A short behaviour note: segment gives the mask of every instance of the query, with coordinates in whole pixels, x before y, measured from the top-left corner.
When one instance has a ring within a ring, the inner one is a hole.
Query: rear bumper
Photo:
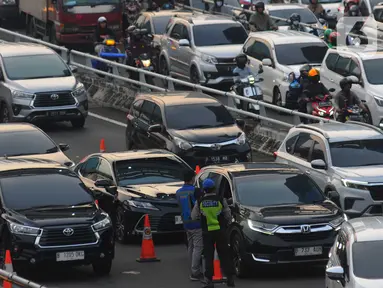
[[[56,33],[56,37],[59,42],[65,44],[93,44],[94,42],[93,36],[94,37],[93,33],[82,33],[70,34],[66,34]],[[121,34],[121,32],[116,32],[116,38],[120,40]]]

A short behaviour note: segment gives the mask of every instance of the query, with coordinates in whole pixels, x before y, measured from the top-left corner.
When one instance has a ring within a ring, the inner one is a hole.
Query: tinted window
[[[235,178],[235,185],[240,204],[254,206],[266,206],[286,204],[310,204],[325,200],[320,191],[311,179],[305,175],[290,174],[284,174],[264,174],[243,176]]]
[[[219,188],[219,195],[220,195],[226,199],[228,199],[232,198],[232,194],[229,181],[228,181],[226,177],[222,176],[222,179]]]
[[[348,64],[349,64],[350,60],[349,58],[345,58],[341,56],[339,56],[338,61],[336,63],[335,68],[335,72],[343,76],[349,76],[348,68]]]
[[[379,165],[383,165],[383,139],[373,139],[371,140],[361,140],[340,142],[330,143],[330,149],[332,160],[332,164],[337,167],[351,167],[358,166]]]
[[[37,55],[17,56],[7,57],[3,58],[4,68],[6,75],[11,80],[38,79],[43,78],[68,77],[73,75],[68,68],[68,67],[58,55],[54,54],[47,55]]]
[[[325,62],[327,67],[329,68],[327,69],[334,71],[335,69],[335,64],[337,60],[338,56],[338,54],[336,54],[332,53],[327,56],[329,57],[327,57]]]
[[[109,164],[106,160],[102,159],[101,158],[100,164],[97,170],[98,170],[98,174],[103,178],[109,179],[111,180],[113,179],[112,174],[111,168]]]
[[[181,39],[181,37],[183,34],[183,25],[179,24],[175,24],[175,26],[174,26],[170,35],[170,37],[171,37],[177,40]]]
[[[375,6],[382,2],[381,0],[369,0],[370,6],[370,7],[371,12]]]
[[[374,16],[375,20],[379,22],[383,22],[383,9],[376,9],[374,12]]]
[[[287,140],[285,145],[286,147],[286,151],[291,154],[292,154],[293,150],[293,147],[297,140],[299,136],[300,135],[297,135],[293,137],[288,140]]]
[[[362,16],[369,16],[370,13],[367,5],[365,1],[361,1],[360,4],[360,9]]]
[[[294,152],[294,156],[298,157],[304,160],[308,161],[308,158],[310,150],[314,141],[311,139],[310,135],[305,133],[301,133],[297,142],[295,146]]]
[[[202,187],[203,181],[208,178],[209,172],[207,172],[203,173],[199,178],[198,181],[199,187]]]
[[[47,169],[42,176],[40,170],[39,174],[33,175],[17,175],[17,177],[2,177],[1,182],[2,193],[5,204],[5,206],[14,210],[29,209],[27,208],[53,205],[66,205],[70,206],[82,203],[91,203],[93,200],[91,196],[87,191],[84,185],[77,177],[70,174],[65,170],[61,172],[56,169]],[[27,171],[30,173],[33,171]]]
[[[363,64],[367,80],[370,84],[375,85],[382,85],[383,83],[383,75],[381,72],[381,68],[383,64],[383,58],[379,59],[363,60]]]
[[[141,113],[140,118],[146,122],[149,123],[151,115],[154,109],[155,105],[153,102],[148,101],[144,101],[144,103],[141,109]]]
[[[0,156],[3,157],[4,155],[11,156],[31,155],[35,154],[39,154],[54,153],[59,151],[57,147],[46,135],[39,131],[22,131],[6,133],[0,133]]]
[[[318,142],[315,141],[315,142],[312,153],[311,157],[311,161],[319,159],[325,161],[325,156],[323,150],[321,146]]]
[[[116,162],[115,173],[117,180],[119,186],[124,186],[144,184],[153,184],[174,182],[183,181],[184,173],[191,169],[176,158],[164,158],[153,158],[130,160],[118,161]]]
[[[193,104],[174,106],[170,106],[166,107],[165,114],[167,125],[169,129],[173,129],[180,130],[184,129],[203,128],[209,128],[226,126],[235,124],[234,119],[228,111],[223,105],[216,103],[210,104]]]
[[[314,14],[308,9],[304,9],[285,9],[269,11],[270,16],[272,16],[280,18],[289,19],[292,14],[295,13],[299,14],[301,18],[301,22],[303,23],[310,24],[316,24],[318,21]],[[279,21],[275,23],[279,26],[286,26],[290,25],[287,22],[283,21]]]
[[[353,271],[356,277],[367,279],[383,279],[382,259],[383,259],[383,241],[369,241],[367,242],[356,242],[352,245],[353,263]],[[365,264],[368,263],[368,265]]]
[[[161,111],[160,107],[157,105],[156,104],[151,118],[151,124],[163,124],[162,118]]]
[[[358,63],[353,60],[351,60],[349,69],[350,75],[356,76],[359,80],[361,76],[361,71],[359,66]]]
[[[228,23],[226,24],[220,24],[202,25],[194,26],[193,28],[194,42],[195,46],[211,46],[220,45],[243,44],[247,38],[247,34],[243,26],[239,24],[234,24]]]
[[[218,173],[210,172],[209,174],[209,178],[213,180],[215,183],[216,187],[220,187],[219,186],[221,182],[221,180],[223,177],[222,175]]]
[[[140,114],[142,103],[143,105],[143,100],[138,100],[140,101],[137,101],[133,104],[131,112],[132,115],[138,118]]]
[[[252,57],[261,61],[266,58],[272,59],[271,58],[271,56],[269,48],[263,43],[261,42],[255,42],[246,50],[246,54]]]
[[[323,43],[294,43],[296,44],[291,44],[275,45],[275,49],[278,62],[282,65],[299,65],[308,63],[313,64],[321,64],[326,54],[328,47]]]
[[[154,34],[164,34],[166,29],[167,23],[168,25],[170,18],[171,20],[171,16],[163,16],[159,17],[154,17],[152,18],[154,29]]]
[[[82,176],[87,177],[91,174],[95,173],[97,172],[97,168],[99,163],[99,158],[94,158],[96,157],[88,159],[84,164],[83,164],[81,169],[80,172]]]

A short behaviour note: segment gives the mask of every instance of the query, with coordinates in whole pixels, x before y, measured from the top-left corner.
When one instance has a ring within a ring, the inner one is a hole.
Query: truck
[[[109,27],[115,32],[118,38],[121,34],[122,8],[121,0],[19,0],[19,10],[22,21],[25,21],[27,35],[36,38],[44,39],[48,38],[51,43],[58,45],[65,45],[89,44],[93,43],[93,35],[97,26],[97,21],[99,17],[103,16],[107,18]]]

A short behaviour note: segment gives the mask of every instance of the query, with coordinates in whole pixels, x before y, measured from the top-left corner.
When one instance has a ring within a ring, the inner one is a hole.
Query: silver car
[[[75,67],[70,68],[57,53],[51,49],[41,45],[26,43],[0,43],[0,99],[1,103],[0,110],[0,123],[15,122],[38,122],[42,121],[47,122],[70,121],[74,127],[78,128],[83,127],[88,113],[88,106],[87,93],[83,84],[77,81],[73,74]]]
[[[326,269],[326,288],[379,288],[383,287],[383,271],[382,267],[383,261],[383,217],[369,217],[354,219],[348,222],[344,222],[339,232],[335,242],[329,254],[329,260]]]

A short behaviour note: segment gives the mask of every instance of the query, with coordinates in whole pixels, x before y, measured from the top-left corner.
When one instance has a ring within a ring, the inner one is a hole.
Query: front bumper
[[[200,82],[202,83],[200,84],[214,85],[226,83],[229,84],[233,84],[234,82],[233,70],[236,67],[235,64],[223,64],[221,63],[216,65],[203,63],[200,65],[201,73],[200,71],[201,78]]]

